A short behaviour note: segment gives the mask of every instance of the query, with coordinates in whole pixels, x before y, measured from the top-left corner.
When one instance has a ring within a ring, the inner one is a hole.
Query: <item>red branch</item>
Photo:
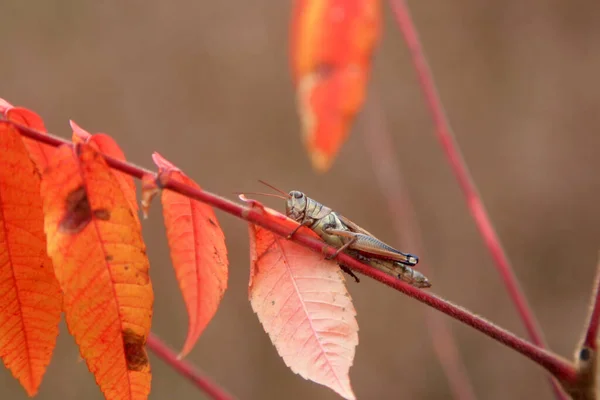
[[[405,0],[390,0],[396,21],[411,54],[411,58],[418,76],[419,82],[435,126],[436,133],[458,182],[465,196],[469,210],[504,282],[510,297],[513,301],[533,343],[541,347],[545,347],[544,339],[535,317],[521,288],[505,252],[495,231],[481,199],[478,193],[453,135],[438,93],[418,36]],[[551,379],[551,384],[556,397],[565,400],[566,396],[555,381]]]
[[[598,330],[600,319],[600,259],[598,263],[595,281],[595,287],[591,301],[591,307],[589,319],[588,324],[583,343],[584,346],[596,351],[597,347],[598,335]]]
[[[467,205],[482,237],[504,282],[510,297],[513,301],[531,339],[537,346],[545,347],[544,339],[535,317],[521,288],[512,267],[496,233],[475,186],[453,135],[434,82],[417,33],[405,0],[390,0],[396,21],[411,54],[411,59],[417,72],[418,78],[436,129],[436,133],[457,180],[466,198]],[[556,398],[567,399],[557,383],[551,379],[551,384]]]
[[[420,258],[419,269],[433,282],[430,264],[423,262],[426,259],[421,231],[401,173],[401,167],[395,155],[392,139],[379,103],[377,94],[373,89],[371,98],[365,107],[364,118],[366,122],[363,131],[365,145],[370,155],[374,173],[381,191],[387,201],[389,213],[398,240],[412,253],[418,254]],[[476,397],[464,364],[461,359],[456,341],[448,320],[431,308],[427,308],[425,317],[433,346],[447,379],[454,398],[464,400],[474,400]]]
[[[414,66],[417,72],[419,81],[436,128],[436,132],[453,171],[466,198],[468,207],[489,250],[524,323],[531,340],[539,346],[544,347],[544,340],[535,318],[521,289],[504,250],[488,216],[461,154],[444,113],[442,104],[436,89],[415,28],[404,0],[390,0],[397,23],[409,48]]]
[[[524,355],[544,368],[554,376],[566,382],[570,382],[576,379],[576,372],[573,365],[561,357],[523,339],[468,311],[426,291],[418,289],[360,262],[346,254],[340,253],[336,259],[354,270],[379,281],[384,284],[440,311],[478,330],[488,336]],[[285,226],[279,223],[275,218],[269,217],[260,210],[238,204],[209,192],[190,187],[179,182],[167,181],[163,187],[188,197],[210,205],[230,214],[260,226],[284,237],[290,233]],[[314,237],[300,231],[293,236],[293,241],[313,250],[328,255],[333,255],[337,250]],[[53,146],[59,146],[63,144],[73,145],[69,142],[58,138],[9,121],[13,125],[25,136]],[[156,174],[151,171],[136,166],[104,155],[107,164],[113,168],[132,176],[140,179],[146,174]]]
[[[213,399],[216,400],[233,400],[234,398],[220,387],[208,378],[204,376],[189,363],[178,358],[176,353],[165,344],[157,337],[151,333],[148,338],[147,343],[148,348],[170,366],[192,382],[196,386]]]

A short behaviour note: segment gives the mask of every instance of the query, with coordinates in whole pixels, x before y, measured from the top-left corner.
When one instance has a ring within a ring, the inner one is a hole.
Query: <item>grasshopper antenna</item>
[[[292,197],[287,193],[268,183],[262,180],[258,180],[260,183],[274,190],[287,198],[288,198]]]
[[[286,197],[276,194],[259,192],[233,192],[233,194],[238,195],[260,195],[270,197],[275,197],[285,200],[290,196],[286,196]]]

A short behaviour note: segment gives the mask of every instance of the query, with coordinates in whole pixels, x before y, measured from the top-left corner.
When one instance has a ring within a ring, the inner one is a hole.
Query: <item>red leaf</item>
[[[188,333],[180,358],[188,354],[216,312],[227,286],[228,274],[228,262],[224,236],[212,207],[169,190],[162,190],[161,197],[164,218],[172,261],[189,315],[189,326]],[[168,174],[169,179],[199,189],[199,186],[176,167],[157,153],[153,153],[153,160],[158,167],[160,175]]]
[[[355,347],[358,343],[358,325],[355,318],[356,313],[338,265],[333,261],[325,260],[323,256],[250,223],[251,275],[249,289],[250,302],[265,330],[269,335],[279,354],[290,369],[305,378],[329,387],[347,399],[355,399],[350,383],[348,373],[354,359]]]
[[[45,125],[41,117],[34,112],[25,108],[10,106],[10,104],[6,102],[9,106],[10,107],[5,108],[4,113],[6,119],[14,122],[45,133],[47,132]],[[23,141],[26,147],[30,157],[33,161],[40,173],[45,169],[54,153],[56,149],[51,146],[41,143],[29,138],[24,137]],[[0,109],[3,107],[1,104]]]
[[[145,349],[145,343],[150,331],[154,296],[149,274],[149,265],[139,223],[134,217],[122,190],[104,159],[90,144],[79,144],[74,147],[61,146],[43,175],[41,189],[44,201],[45,230],[48,238],[48,252],[54,262],[56,275],[64,294],[64,309],[69,330],[75,338],[81,353],[107,400],[147,400],[151,381],[150,365]]]
[[[379,38],[381,21],[380,0],[296,0],[293,13],[291,37],[291,66],[296,87],[298,108],[301,118],[304,141],[314,166],[319,171],[327,171],[348,134],[352,122],[364,101],[373,50]]]
[[[46,252],[46,236],[44,232],[44,218],[40,193],[40,176],[28,155],[21,136],[13,126],[0,120],[0,357],[20,382],[30,396],[36,395],[47,366],[50,361],[57,337],[62,304],[62,296],[52,263]]]

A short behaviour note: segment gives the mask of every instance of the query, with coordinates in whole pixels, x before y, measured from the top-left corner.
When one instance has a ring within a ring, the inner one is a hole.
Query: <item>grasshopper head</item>
[[[299,222],[304,218],[307,203],[307,199],[305,194],[299,191],[290,191],[289,194],[286,205],[286,215],[292,219]]]

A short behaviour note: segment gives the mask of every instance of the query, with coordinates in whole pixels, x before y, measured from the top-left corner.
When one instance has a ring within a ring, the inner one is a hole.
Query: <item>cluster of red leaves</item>
[[[21,136],[6,120],[44,132],[44,122],[35,112],[0,101],[0,151],[0,305],[0,357],[30,395],[35,395],[52,354],[62,311],[85,361],[107,399],[146,398],[150,390],[150,368],[144,345],[149,335],[152,315],[153,293],[148,271],[149,263],[142,238],[134,180],[128,175],[109,169],[102,155],[125,161],[124,153],[110,136],[102,133],[92,135],[71,121],[73,147],[67,144],[57,149]],[[250,224],[251,264],[250,303],[286,364],[303,377],[328,386],[346,398],[354,398],[348,376],[358,339],[355,312],[336,263]],[[331,0],[324,2],[297,0],[292,21],[292,67],[305,141],[316,170],[327,171],[346,136],[350,123],[363,103],[372,51],[380,33],[380,0]],[[169,179],[198,189],[198,185],[156,152],[152,158],[160,171],[143,177],[143,201],[145,214],[152,196],[160,192],[171,258],[189,315],[189,330],[180,357],[188,354],[217,310],[227,285],[228,263],[224,237],[212,207],[171,191],[159,191],[162,182]]]
[[[66,145],[57,149],[21,136],[11,122],[45,132],[41,118],[32,111],[13,106],[2,99],[0,106],[0,161],[0,305],[0,356],[30,396],[36,393],[52,354],[58,332],[58,323],[63,310],[69,330],[76,340],[82,356],[107,399],[144,399],[149,395],[151,375],[145,344],[150,331],[154,296],[148,271],[149,263],[141,233],[135,185],[132,177],[109,168],[101,153],[125,161],[124,154],[112,138],[105,134],[90,134],[71,121],[74,146]],[[227,276],[227,259],[223,235],[211,209],[165,192],[162,197],[174,265],[190,316],[189,333],[181,355],[188,353],[216,311],[226,286]]]
[[[150,330],[154,297],[149,274],[149,262],[142,237],[134,182],[131,176],[110,168],[105,161],[105,155],[124,162],[125,156],[114,140],[106,134],[90,134],[71,121],[73,143],[55,148],[21,136],[16,126],[24,126],[46,132],[41,118],[30,110],[14,107],[2,99],[0,116],[0,305],[0,357],[31,396],[36,394],[52,354],[62,313],[86,363],[107,399],[146,399],[150,391],[151,372],[145,346]],[[324,260],[322,256],[250,223],[251,259],[250,303],[285,363],[297,374],[329,387],[348,399],[354,398],[348,375],[358,341],[356,313],[336,262]],[[142,197],[143,211],[147,212],[151,198],[160,193],[171,258],[189,315],[189,330],[180,358],[188,354],[217,310],[227,286],[228,264],[224,236],[211,206],[172,191],[160,190],[166,182],[177,182],[199,190],[198,185],[167,160],[156,153],[152,156],[159,172],[143,175]],[[292,231],[296,223],[252,200],[252,208]]]

